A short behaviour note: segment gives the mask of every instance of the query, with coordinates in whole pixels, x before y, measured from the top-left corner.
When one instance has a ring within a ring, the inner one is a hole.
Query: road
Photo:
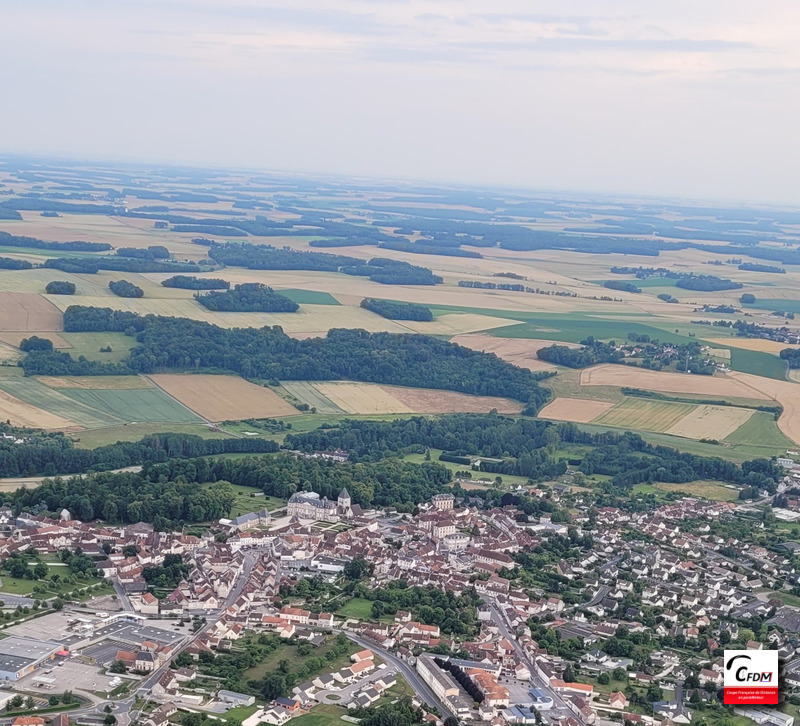
[[[375,643],[361,638],[347,631],[342,631],[351,640],[363,648],[369,649],[380,654],[381,658],[400,672],[414,691],[417,697],[428,705],[437,707],[442,715],[450,714],[449,710],[421,678],[414,668],[401,659],[395,654],[382,648]]]
[[[507,624],[503,613],[496,601],[488,596],[482,596],[484,600],[491,608],[494,615],[493,621],[504,636],[513,646],[520,659],[526,664],[530,671],[532,685],[545,691],[553,700],[555,708],[574,718],[579,724],[586,725],[581,717],[571,710],[559,694],[552,690],[549,683],[545,682],[537,673],[534,665],[518,642],[515,635],[511,631]]]
[[[179,656],[181,652],[193,642],[207,633],[216,623],[220,614],[237,600],[249,580],[251,573],[260,554],[256,549],[245,553],[243,569],[236,581],[236,585],[231,591],[220,609],[208,612],[206,616],[207,621],[198,631],[176,646],[169,660],[140,683],[137,689],[125,699],[116,702],[117,708],[115,712],[118,722],[118,726],[126,726],[136,719],[131,716],[136,695],[146,697],[152,688],[168,669],[171,660]]]

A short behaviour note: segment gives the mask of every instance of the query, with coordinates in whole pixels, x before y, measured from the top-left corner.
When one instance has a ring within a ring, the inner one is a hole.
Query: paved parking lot
[[[73,658],[65,661],[62,666],[52,666],[52,673],[47,673],[51,668],[41,669],[17,682],[22,690],[29,690],[44,694],[62,693],[67,690],[78,691],[110,691],[109,684],[114,675],[101,675],[97,666],[90,666]],[[40,688],[33,685],[40,678],[52,678],[54,682],[51,688]]]
[[[131,650],[131,646],[123,641],[111,640],[104,640],[102,642],[84,649],[80,654],[93,658],[99,666],[114,660],[118,651],[123,650]]]

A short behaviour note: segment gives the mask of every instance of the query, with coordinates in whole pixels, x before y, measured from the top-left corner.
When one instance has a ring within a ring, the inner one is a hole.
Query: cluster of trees
[[[0,269],[21,270],[26,269],[30,269],[34,266],[29,261],[5,257],[0,257]]]
[[[680,277],[675,283],[676,286],[685,289],[696,291],[720,291],[738,289],[743,287],[742,283],[736,282],[713,275],[702,275],[688,274]]]
[[[556,344],[542,348],[537,351],[538,359],[573,368],[583,368],[601,363],[619,363],[624,357],[623,351],[616,347],[615,342],[606,343],[596,340],[591,336],[581,342],[582,348],[573,348]]]
[[[409,698],[405,697],[385,704],[357,710],[360,726],[411,726],[422,723],[423,717],[423,710],[413,707]],[[458,726],[459,721],[455,717],[449,716],[444,719],[444,726]]]
[[[36,351],[50,351],[54,350],[52,340],[45,338],[41,338],[35,335],[34,335],[29,338],[23,338],[20,343],[19,347],[21,351],[25,352]]]
[[[605,288],[633,293],[641,293],[643,290],[631,282],[625,281],[610,280],[603,283]]]
[[[143,289],[126,280],[121,280],[117,281],[111,281],[108,286],[112,293],[120,297],[133,298],[140,298],[144,296]]]
[[[754,263],[743,263],[738,265],[738,269],[748,271],[770,273],[785,274],[786,270],[780,267]]]
[[[339,271],[350,275],[367,277],[372,281],[383,284],[398,285],[434,285],[443,283],[443,278],[433,274],[429,268],[413,265],[409,263],[383,258],[373,258],[366,263],[360,262],[354,265],[343,266]]]
[[[145,248],[139,248],[123,247],[117,249],[116,254],[123,257],[144,259],[148,260],[163,259],[169,259],[170,253],[168,249],[162,245],[152,245]]]
[[[310,270],[335,272],[344,266],[361,264],[361,260],[351,257],[315,252],[300,251],[287,248],[279,248],[269,245],[238,244],[226,243],[212,243],[207,255],[219,264],[261,270]]]
[[[50,294],[73,295],[76,291],[76,286],[74,283],[67,281],[50,281],[45,288],[45,293]]]
[[[611,486],[628,489],[638,483],[658,481],[681,483],[707,478],[748,485],[774,491],[782,470],[770,460],[756,459],[739,465],[722,459],[696,456],[667,447],[649,444],[638,435],[630,432],[621,434],[606,432],[594,434],[582,431],[574,424],[510,418],[493,414],[456,414],[431,419],[416,417],[385,422],[344,420],[336,429],[319,429],[302,434],[291,433],[286,436],[285,445],[303,451],[326,450],[338,447],[349,451],[351,461],[377,460],[384,457],[436,448],[464,455],[470,454],[491,458],[510,457],[508,472],[538,478],[539,472],[558,464],[552,455],[561,443],[594,447],[575,463],[584,474],[604,474],[612,477]]]
[[[37,490],[16,490],[11,499],[14,505],[26,510],[35,509],[57,512],[66,507],[75,518],[84,521],[100,519],[110,523],[134,523],[140,521],[151,522],[158,530],[170,530],[181,527],[185,523],[212,521],[228,516],[237,495],[228,482],[218,481],[206,487],[199,487],[196,482],[151,480],[145,476],[128,472],[118,473],[105,472],[80,477],[45,479]]]
[[[199,278],[195,276],[177,275],[164,280],[161,284],[166,287],[196,290],[205,290],[230,289],[230,282],[216,278]]]
[[[195,435],[169,433],[149,435],[137,442],[119,442],[94,449],[77,448],[70,438],[59,432],[45,432],[13,427],[4,423],[0,425],[0,431],[20,439],[24,442],[16,445],[12,439],[0,439],[0,477],[9,477],[64,474],[114,469],[141,464],[164,462],[170,459],[182,459],[232,453],[270,453],[278,450],[278,445],[271,440],[245,439],[205,439]]]
[[[202,305],[211,311],[234,312],[295,312],[299,309],[299,305],[287,297],[276,292],[270,287],[261,283],[244,283],[235,285],[234,289],[228,289],[223,292],[211,291],[204,294],[195,294],[195,299]]]
[[[756,296],[750,293],[745,293],[740,296],[739,300],[743,304],[754,304],[756,301]]]
[[[361,582],[354,588],[354,595],[372,601],[372,617],[376,619],[386,615],[393,616],[399,609],[411,612],[414,618],[428,625],[438,625],[444,634],[472,637],[479,631],[476,608],[481,599],[473,589],[466,590],[462,595],[457,595],[451,591],[443,591],[432,586],[424,587],[409,587],[406,580],[397,580],[379,588],[370,588]]]
[[[213,368],[231,370],[249,378],[300,380],[350,380],[453,390],[465,393],[509,397],[527,403],[530,411],[537,411],[550,395],[536,383],[543,376],[513,365],[492,355],[479,352],[429,336],[412,334],[368,333],[361,330],[334,329],[323,339],[298,340],[288,336],[278,327],[226,329],[194,320],[137,315],[104,308],[70,306],[64,314],[64,329],[69,332],[114,331],[137,333],[138,345],[132,349],[128,364],[132,370],[145,373],[172,368]],[[27,359],[22,363],[28,372]]]
[[[361,307],[371,311],[388,319],[398,320],[433,321],[433,314],[427,306],[419,304],[399,302],[372,298],[364,298],[361,303]]]
[[[42,350],[32,350],[20,363],[26,376],[33,375],[77,376],[88,375],[134,375],[135,371],[131,370],[125,363],[108,363],[88,359],[81,354],[76,361],[69,353],[53,350]]]
[[[7,247],[18,247],[64,251],[97,252],[107,251],[112,249],[112,245],[107,243],[78,241],[57,242],[53,241],[46,241],[31,237],[14,235],[0,230],[0,246]]]
[[[82,257],[52,258],[45,261],[42,266],[53,269],[58,269],[65,272],[84,274],[95,274],[100,270],[140,273],[161,272],[197,272],[202,271],[201,267],[193,263],[155,260],[114,256],[115,257]]]
[[[173,590],[189,573],[189,566],[184,563],[180,555],[174,554],[167,554],[162,564],[157,566],[147,566],[143,568],[142,574],[149,587],[154,588],[168,589]]]
[[[792,348],[788,348],[780,351],[780,358],[786,361],[790,369],[795,369],[800,368],[800,349]]]
[[[657,298],[665,302],[670,303],[677,303],[680,301],[670,294],[666,293],[661,293],[657,295]]]
[[[443,245],[437,245],[435,240],[419,240],[412,242],[405,239],[398,239],[387,242],[383,242],[378,245],[381,248],[410,253],[435,255],[474,258],[482,258],[481,254],[472,250],[465,250],[458,247]]]

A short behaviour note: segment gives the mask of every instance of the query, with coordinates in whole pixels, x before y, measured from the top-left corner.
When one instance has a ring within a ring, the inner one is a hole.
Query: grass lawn
[[[261,510],[265,508],[270,511],[286,506],[286,501],[275,497],[267,496],[255,489],[239,485],[232,485],[237,496],[229,516],[234,518],[244,514]],[[208,484],[206,486],[212,486]]]
[[[691,496],[696,496],[719,501],[733,501],[738,500],[738,490],[728,488],[719,482],[706,480],[699,480],[694,482],[680,483],[663,483],[659,482],[652,485],[646,484],[634,485],[633,493],[654,493],[658,495],[673,491],[685,493]]]
[[[371,619],[372,602],[362,598],[353,598],[347,602],[338,609],[337,614],[346,618]]]
[[[38,582],[34,580],[16,579],[4,574],[0,578],[2,581],[2,586],[0,586],[0,596],[5,593],[23,596],[31,595],[33,588]]]
[[[224,714],[224,719],[233,722],[240,723],[247,718],[254,714],[259,707],[257,703],[251,706],[245,706],[235,707]]]
[[[342,726],[341,716],[348,714],[347,709],[332,705],[322,704],[314,707],[311,712],[305,715],[292,719],[293,726]]]
[[[275,291],[299,304],[341,305],[330,293],[317,291],[298,289],[276,289]]]
[[[443,450],[435,449],[430,449],[430,461],[444,466],[452,472],[470,470],[470,465],[459,464],[443,461],[439,461],[439,456]],[[503,484],[501,486],[512,484],[516,484],[527,485],[528,477],[501,474]],[[486,472],[472,472],[473,481],[480,484],[479,479],[486,479],[485,486],[490,486],[497,475]],[[405,460],[414,463],[425,463],[425,458],[424,454],[408,454],[402,458]]]
[[[203,424],[146,423],[132,424],[87,430],[71,435],[73,440],[79,448],[92,449],[121,441],[137,441],[148,435],[160,433],[193,434],[205,438],[231,438],[230,434],[214,431]]]
[[[80,333],[59,333],[72,347],[64,350],[77,359],[81,354],[90,360],[96,360],[104,362],[119,362],[128,357],[131,348],[136,344],[135,338],[127,336],[122,333],[106,332],[82,332]],[[111,345],[112,351],[107,353],[101,353],[100,348]]]
[[[795,607],[800,607],[800,597],[791,594],[791,593],[780,591],[776,592],[771,592],[769,596],[781,600],[784,604]]]
[[[261,680],[269,673],[277,669],[279,663],[283,660],[289,661],[292,670],[296,669],[310,657],[324,657],[325,653],[333,642],[330,638],[327,642],[318,648],[313,649],[310,655],[305,657],[298,655],[297,646],[292,644],[282,644],[275,650],[267,655],[265,659],[245,672],[246,678]],[[354,647],[348,653],[331,661],[326,660],[324,666],[319,672],[305,676],[303,680],[309,680],[321,674],[338,670],[345,666],[350,664],[350,655],[358,650]]]

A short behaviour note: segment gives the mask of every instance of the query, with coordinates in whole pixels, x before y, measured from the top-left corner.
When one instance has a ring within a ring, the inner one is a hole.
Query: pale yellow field
[[[798,348],[799,346],[763,339],[757,339],[732,337],[730,338],[711,338],[705,339],[707,342],[747,350],[777,354],[782,350],[788,348]]]
[[[795,381],[800,382],[800,369],[790,369],[788,373],[789,378],[793,381]]]
[[[0,345],[0,362],[10,364],[15,364],[24,354],[16,348],[6,343],[2,342]]]
[[[680,373],[652,371],[622,365],[605,364],[581,370],[580,386],[600,385],[638,388],[661,392],[698,394],[763,399],[774,398],[741,377],[745,374],[729,374],[725,376],[704,376]],[[755,376],[750,376],[758,381],[770,380]]]
[[[673,435],[696,439],[707,438],[721,440],[731,434],[751,417],[755,411],[751,409],[705,405],[701,405],[667,429],[665,433]]]
[[[418,413],[487,412],[495,408],[501,413],[519,413],[523,405],[510,399],[482,396],[475,396],[449,391],[389,386],[367,383],[343,382],[322,382],[313,384],[314,388],[334,404],[348,413],[366,415],[373,414]]]
[[[214,422],[252,418],[265,418],[295,415],[300,412],[270,389],[251,383],[237,376],[227,375],[206,375],[157,374],[149,377],[159,388],[202,417]]]
[[[549,419],[579,423],[588,423],[612,408],[616,405],[611,402],[563,397],[559,397],[547,404],[538,414],[539,418]]]
[[[746,386],[751,390],[759,392],[763,396],[777,401],[782,405],[784,410],[777,422],[778,428],[788,437],[800,445],[800,385],[792,381],[782,381],[739,372],[730,372],[730,377]]]
[[[0,389],[0,420],[8,420],[15,426],[38,428],[53,430],[79,430],[80,428],[71,421],[26,403]]]
[[[52,388],[61,389],[116,390],[127,390],[152,388],[153,384],[143,376],[66,376],[62,377],[50,376],[41,376],[35,377],[39,382]]]
[[[523,339],[501,338],[479,334],[465,334],[450,338],[452,342],[477,351],[492,353],[505,360],[515,365],[535,371],[541,370],[556,369],[554,365],[538,359],[536,355],[541,348],[553,345],[555,341],[536,339]],[[558,342],[558,345],[574,348],[580,348],[578,344]]]
[[[61,311],[42,296],[34,293],[0,292],[0,331],[59,331],[63,328]]]

